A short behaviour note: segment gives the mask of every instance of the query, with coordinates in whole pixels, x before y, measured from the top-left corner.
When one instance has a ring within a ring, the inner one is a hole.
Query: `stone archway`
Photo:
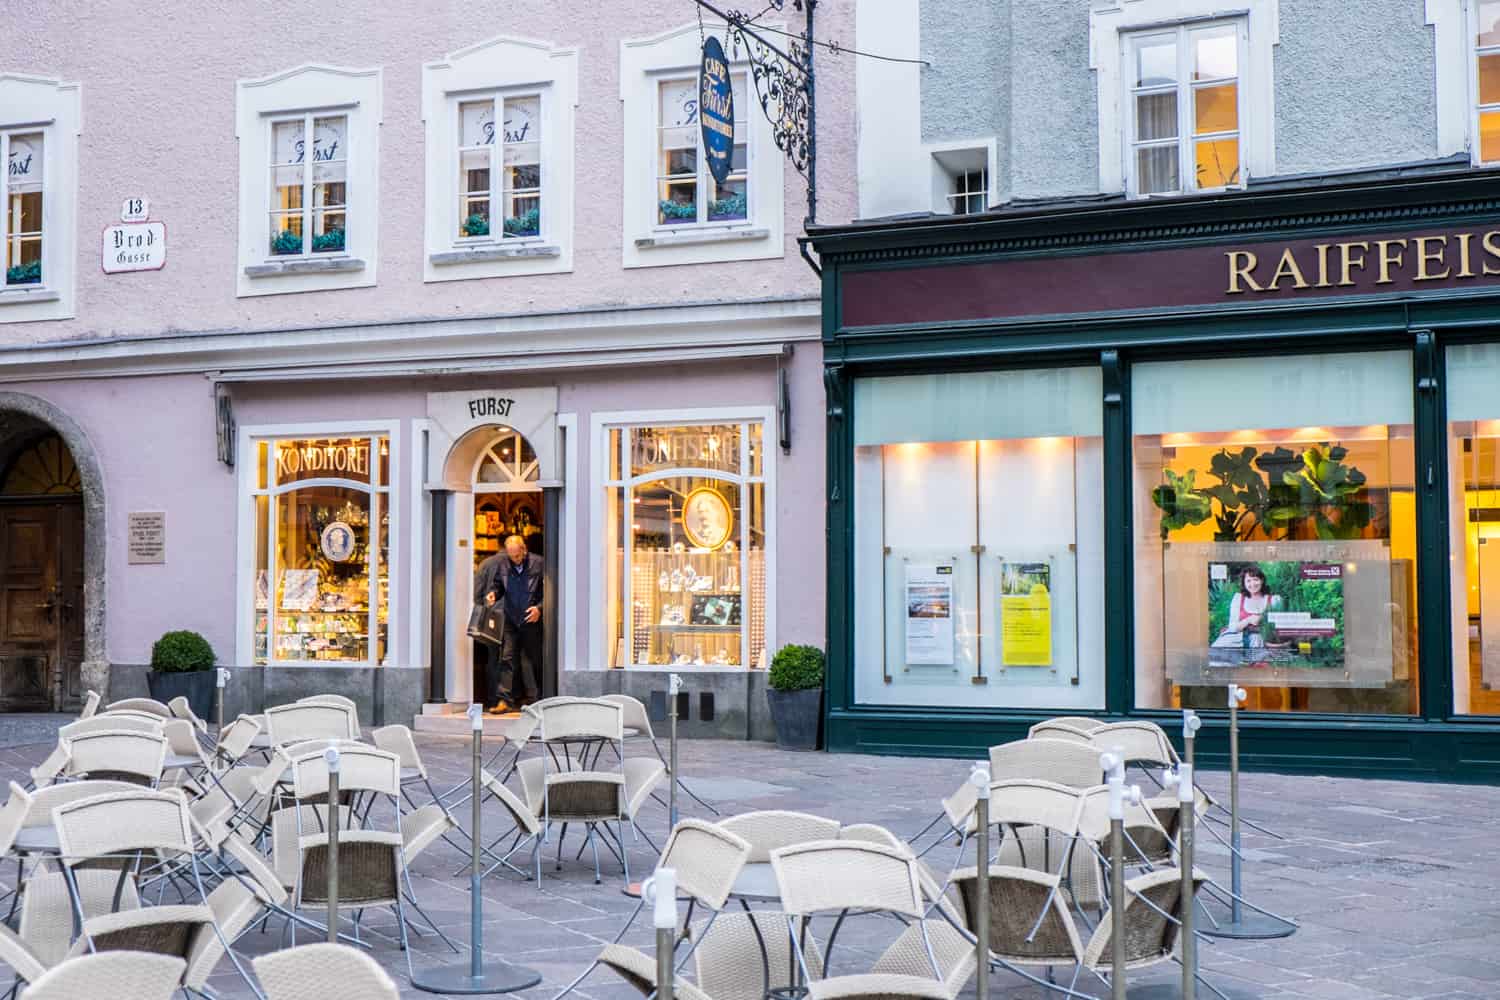
[[[65,412],[46,400],[24,393],[0,391],[0,413],[17,413],[44,423],[57,433],[70,450],[79,473],[84,514],[84,659],[80,669],[83,689],[96,691],[108,699],[109,665],[106,649],[106,542],[105,501],[102,469],[95,450],[82,428]]]

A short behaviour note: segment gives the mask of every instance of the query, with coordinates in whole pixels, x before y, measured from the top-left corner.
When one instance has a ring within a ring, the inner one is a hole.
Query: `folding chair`
[[[270,953],[254,959],[253,965],[269,1000],[399,1000],[399,992],[395,984],[380,966],[367,956],[347,946],[323,943]]]
[[[68,756],[65,772],[71,778],[86,777],[97,780],[118,780],[154,787],[160,782],[168,750],[168,740],[164,734],[113,729],[78,734],[64,740]]]
[[[329,740],[338,739],[359,740],[360,733],[354,711],[346,705],[323,702],[296,703],[268,708],[265,713],[266,725],[270,746],[277,747],[314,740]]]
[[[657,741],[646,706],[640,700],[626,694],[607,694],[602,696],[606,700],[617,702],[623,707],[627,739],[631,734],[631,730],[649,741],[656,755],[666,769],[670,766]],[[695,801],[716,816],[721,815],[718,810],[695,793],[676,775],[671,775],[677,786]],[[660,800],[659,793],[655,793],[656,797]]]
[[[150,698],[137,697],[124,699],[110,703],[105,706],[105,712],[111,712],[134,711],[156,716],[166,720],[174,717],[169,707],[165,704]]]
[[[182,959],[166,955],[117,951],[100,954],[80,955],[63,962],[32,980],[25,993],[26,1000],[78,1000],[82,998],[108,998],[112,1000],[170,1000],[182,980],[184,964]]]

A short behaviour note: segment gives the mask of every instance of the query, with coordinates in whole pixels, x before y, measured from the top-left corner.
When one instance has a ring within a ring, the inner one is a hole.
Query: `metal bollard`
[[[656,934],[657,1000],[674,1000],[674,960],[677,930],[676,874],[673,868],[659,868],[643,886],[643,895],[653,906],[653,922]]]
[[[1242,910],[1242,869],[1238,779],[1239,775],[1239,746],[1238,715],[1239,707],[1247,698],[1247,691],[1235,684],[1229,684],[1227,694],[1229,717],[1230,762],[1231,862],[1231,922],[1236,925],[1242,924],[1244,916]]]
[[[976,907],[975,924],[976,946],[976,991],[978,1000],[989,1000],[989,936],[990,908],[989,859],[990,792],[991,776],[987,762],[979,762],[972,765],[969,781],[976,788]]]
[[[1169,787],[1176,786],[1179,805],[1179,859],[1182,880],[1180,910],[1181,955],[1183,972],[1182,1000],[1195,1000],[1197,962],[1194,923],[1195,898],[1193,872],[1194,829],[1195,819],[1195,799],[1192,766],[1185,763],[1180,766],[1175,774],[1168,772],[1164,777],[1164,784]]]
[[[1126,804],[1140,805],[1141,793],[1138,786],[1124,786],[1125,762],[1122,750],[1117,748],[1112,752],[1102,754],[1100,760],[1101,771],[1106,772],[1109,791],[1110,847],[1111,978],[1111,993],[1113,1000],[1125,1000],[1127,993],[1126,967],[1127,963],[1125,905],[1125,882],[1124,821]]]
[[[225,689],[229,680],[230,672],[227,668],[217,668],[216,677],[216,726],[215,741],[221,739],[224,731],[224,720],[225,714],[224,709]]]
[[[513,992],[529,988],[540,982],[540,975],[530,969],[499,961],[486,964],[483,959],[482,830],[481,808],[483,796],[482,774],[483,708],[482,704],[471,704],[466,712],[471,726],[472,760],[470,890],[470,955],[467,965],[446,966],[420,972],[411,979],[413,987],[427,992],[454,995],[478,995]]]
[[[327,890],[327,925],[328,943],[338,944],[339,847],[340,817],[340,797],[339,784],[340,752],[332,746],[323,752],[328,774],[327,803],[328,807]]]
[[[671,828],[675,828],[678,822],[679,816],[677,804],[678,768],[677,728],[678,718],[678,696],[683,684],[681,676],[674,673],[669,676],[668,701],[668,716],[670,724],[669,735],[669,765],[668,769],[669,787],[669,820]]]

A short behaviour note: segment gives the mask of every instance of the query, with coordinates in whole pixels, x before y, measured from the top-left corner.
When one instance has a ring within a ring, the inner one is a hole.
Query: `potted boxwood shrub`
[[[203,719],[213,719],[216,687],[215,654],[207,640],[198,633],[187,630],[167,631],[153,646],[150,671],[147,676],[150,697],[165,704],[179,696],[186,696],[194,714]]]
[[[776,733],[778,748],[791,750],[814,750],[818,748],[825,660],[823,651],[814,646],[791,644],[776,653],[769,668],[767,698]]]

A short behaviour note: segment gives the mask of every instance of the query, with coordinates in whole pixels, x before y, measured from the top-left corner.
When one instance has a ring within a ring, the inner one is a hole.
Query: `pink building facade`
[[[633,4],[344,5],[229,6],[207,19],[169,3],[95,5],[86,19],[47,6],[30,14],[26,32],[0,32],[0,156],[5,157],[4,283],[0,285],[0,711],[66,706],[88,688],[142,694],[153,642],[171,628],[200,631],[232,672],[230,712],[325,689],[349,693],[375,721],[407,721],[429,706],[474,698],[475,648],[466,637],[475,564],[520,533],[546,564],[546,691],[660,693],[670,670],[688,679],[690,728],[707,735],[764,736],[763,667],[781,644],[824,641],[824,414],[817,278],[797,252],[807,206],[805,182],[776,149],[749,64],[731,54],[736,142],[727,180],[715,181],[705,163],[695,101],[703,32],[724,34],[685,0]],[[853,215],[852,67],[819,81],[819,219]],[[821,5],[819,35],[844,29],[844,4]]]

